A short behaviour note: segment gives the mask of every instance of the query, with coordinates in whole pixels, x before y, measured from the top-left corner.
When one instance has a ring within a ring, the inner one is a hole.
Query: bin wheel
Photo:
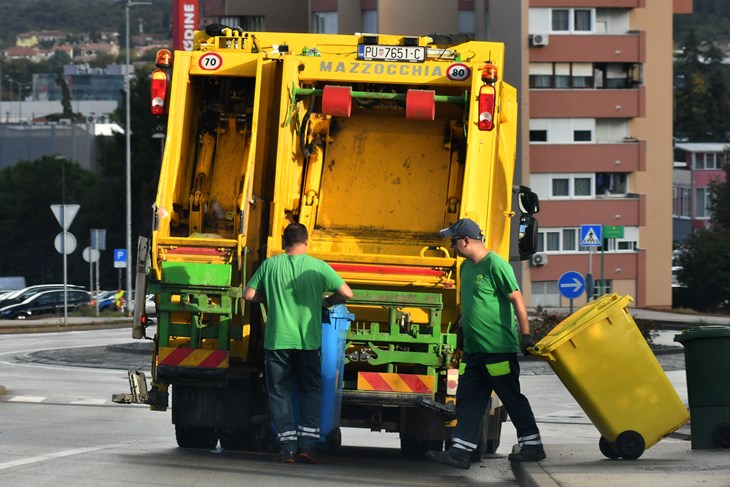
[[[332,430],[326,437],[326,444],[328,448],[332,453],[336,453],[340,449],[342,442],[342,438],[341,429],[338,427]]]
[[[715,445],[721,448],[730,448],[730,423],[722,423],[715,426],[713,430],[713,438]]]
[[[619,434],[615,442],[615,446],[621,458],[629,460],[634,460],[639,458],[643,453],[645,449],[645,442],[642,436],[637,431],[628,430]]]
[[[610,459],[616,459],[621,458],[619,454],[616,450],[615,445],[609,442],[605,437],[601,436],[599,440],[599,448],[602,454],[606,457]]]

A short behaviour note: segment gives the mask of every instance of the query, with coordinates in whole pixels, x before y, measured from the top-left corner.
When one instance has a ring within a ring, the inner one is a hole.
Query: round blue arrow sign
[[[569,271],[560,276],[558,283],[559,292],[565,297],[569,299],[573,299],[581,295],[585,289],[585,281],[583,276],[579,273],[575,271]]]

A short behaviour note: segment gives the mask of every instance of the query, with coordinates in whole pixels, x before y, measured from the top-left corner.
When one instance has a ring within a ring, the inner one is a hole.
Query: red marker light
[[[156,69],[151,74],[151,111],[153,115],[160,116],[165,114],[166,105],[167,85],[168,81],[166,72],[161,69]]]

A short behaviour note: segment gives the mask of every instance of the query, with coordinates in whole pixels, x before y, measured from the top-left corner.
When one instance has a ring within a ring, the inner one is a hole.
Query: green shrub
[[[530,327],[534,341],[537,342],[545,336],[566,318],[570,315],[565,313],[549,311],[539,306],[535,310],[535,316],[530,318]],[[651,344],[653,339],[657,336],[658,332],[655,328],[655,324],[654,320],[638,318],[634,318],[637,327],[648,343]]]

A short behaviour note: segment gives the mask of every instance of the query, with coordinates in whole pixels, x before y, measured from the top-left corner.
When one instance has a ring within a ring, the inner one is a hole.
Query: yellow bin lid
[[[562,344],[583,331],[589,326],[606,318],[616,312],[615,306],[626,307],[634,299],[628,295],[622,297],[617,294],[613,293],[604,295],[586,305],[566,318],[562,321],[538,342],[532,351],[533,355],[544,356],[548,355],[553,351],[560,347]]]

